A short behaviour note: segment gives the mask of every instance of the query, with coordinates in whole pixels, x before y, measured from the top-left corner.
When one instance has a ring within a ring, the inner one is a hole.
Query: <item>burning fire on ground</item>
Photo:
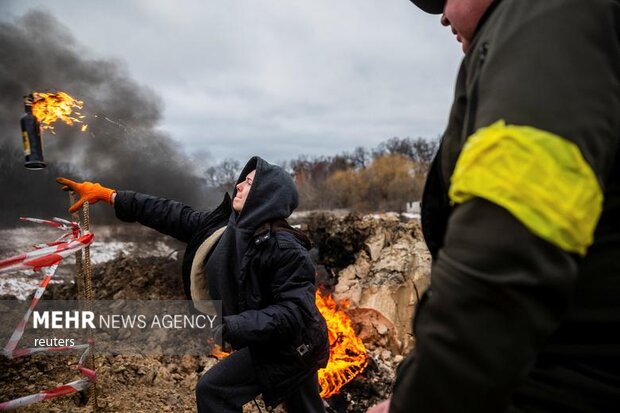
[[[330,346],[330,357],[326,367],[318,371],[318,375],[322,398],[328,398],[338,393],[342,387],[363,371],[368,362],[367,351],[361,340],[354,331],[351,321],[344,310],[348,306],[347,302],[336,303],[332,296],[324,296],[317,290],[316,299],[317,306],[327,323]],[[215,345],[210,355],[219,359],[227,357],[230,353],[224,352],[220,346]]]
[[[59,119],[69,125],[76,123],[82,123],[85,116],[79,112],[83,107],[83,102],[76,99],[64,92],[50,93],[34,92],[33,96],[32,113],[40,123],[43,130],[47,129],[54,134],[54,127],[51,125]],[[89,125],[83,124],[81,128],[82,132],[86,130]]]
[[[325,368],[318,371],[319,382],[321,389],[321,397],[326,398],[336,395],[343,386],[364,370],[368,362],[366,349],[362,342],[353,329],[351,321],[343,309],[349,306],[347,302],[336,303],[332,296],[324,296],[317,290],[316,304],[327,323],[330,346],[330,355],[328,364]]]
[[[224,358],[230,355],[232,353],[224,351],[222,347],[220,345],[214,344],[213,349],[210,354],[212,356],[219,360]]]

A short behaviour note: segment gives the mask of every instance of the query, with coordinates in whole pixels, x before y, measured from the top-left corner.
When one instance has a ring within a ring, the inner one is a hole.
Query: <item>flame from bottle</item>
[[[64,92],[49,93],[41,92],[33,92],[32,112],[41,125],[42,130],[48,130],[53,134],[55,134],[53,123],[59,120],[64,122],[69,125],[76,123],[83,123],[84,116],[79,112],[83,107],[83,101],[78,100]],[[85,131],[88,126],[84,123],[80,131]]]

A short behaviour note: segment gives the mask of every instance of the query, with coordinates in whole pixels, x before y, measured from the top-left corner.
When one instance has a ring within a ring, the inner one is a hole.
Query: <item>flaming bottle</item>
[[[20,120],[21,126],[24,153],[25,157],[25,167],[34,170],[42,169],[46,167],[43,157],[43,147],[40,124],[32,112],[33,95],[31,94],[24,97],[24,103],[25,113]]]

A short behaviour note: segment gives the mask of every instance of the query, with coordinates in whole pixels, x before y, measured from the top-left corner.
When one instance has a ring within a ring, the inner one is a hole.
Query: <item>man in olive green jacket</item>
[[[451,27],[466,52],[457,80],[455,98],[441,146],[429,173],[423,200],[422,221],[426,242],[434,258],[430,288],[420,300],[413,323],[417,349],[400,365],[391,403],[378,406],[373,411],[406,412],[599,412],[620,410],[620,213],[620,7],[619,0],[411,0],[428,13],[442,14],[441,23]]]

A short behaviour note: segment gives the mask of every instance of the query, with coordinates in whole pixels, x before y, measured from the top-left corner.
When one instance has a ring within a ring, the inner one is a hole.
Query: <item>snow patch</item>
[[[178,252],[184,246],[168,237],[148,230],[132,228],[121,229],[113,226],[107,227],[103,226],[94,229],[95,239],[90,248],[91,265],[101,264],[115,259],[121,256],[131,256],[140,258],[151,257],[169,257],[174,260],[178,259]],[[32,251],[32,245],[39,242],[49,242],[59,237],[62,233],[58,230],[42,227],[27,226],[0,230],[0,260],[24,252]],[[0,295],[13,295],[22,301],[33,293],[42,278],[42,274],[27,270],[0,274]],[[70,256],[63,260],[51,282],[56,283],[72,282],[75,272],[75,256]]]

